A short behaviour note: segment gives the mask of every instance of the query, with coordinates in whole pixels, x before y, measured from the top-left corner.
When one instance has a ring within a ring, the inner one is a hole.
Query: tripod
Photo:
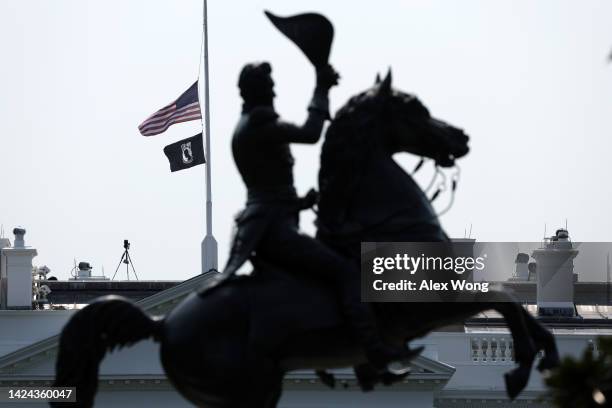
[[[134,275],[137,281],[138,277],[134,268],[133,263],[131,257],[129,253],[130,244],[128,240],[124,240],[124,251],[114,274],[112,278],[113,281],[122,263],[126,264],[126,272],[127,280],[130,281],[130,276],[129,267],[131,266]]]

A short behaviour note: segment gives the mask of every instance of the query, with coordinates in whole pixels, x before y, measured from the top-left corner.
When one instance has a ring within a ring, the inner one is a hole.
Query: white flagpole
[[[204,65],[204,117],[205,131],[206,183],[206,234],[201,246],[202,256],[202,274],[213,270],[218,271],[217,258],[217,243],[212,232],[212,208],[211,185],[211,161],[210,138],[209,80],[208,47],[207,0],[203,0],[203,45],[204,49],[203,53]]]

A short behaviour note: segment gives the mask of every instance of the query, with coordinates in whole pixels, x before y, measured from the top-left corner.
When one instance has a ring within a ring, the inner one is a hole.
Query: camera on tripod
[[[126,276],[127,280],[130,280],[130,266],[135,277],[138,281],[138,276],[136,273],[130,254],[129,255],[130,244],[128,240],[124,238],[123,245],[124,251],[122,255],[118,265],[112,278],[113,281],[122,263],[126,265]]]

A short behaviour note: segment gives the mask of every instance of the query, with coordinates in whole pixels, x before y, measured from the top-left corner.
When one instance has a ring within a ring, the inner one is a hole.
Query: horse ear
[[[391,95],[392,91],[392,77],[391,70],[390,67],[386,76],[383,81],[378,84],[378,92],[377,92],[379,96],[386,96]]]
[[[376,76],[375,81],[375,85],[378,85],[381,81],[380,73],[377,73]]]

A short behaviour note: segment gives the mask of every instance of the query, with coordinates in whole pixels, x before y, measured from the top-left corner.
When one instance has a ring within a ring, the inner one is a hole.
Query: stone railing
[[[470,336],[471,361],[474,363],[485,364],[509,364],[514,362],[514,347],[512,339],[510,336],[499,335]]]
[[[514,363],[514,347],[512,338],[508,335],[484,335],[470,335],[470,360],[476,364],[510,364]],[[581,355],[582,351],[586,348],[591,350],[596,358],[599,354],[598,344],[596,335],[595,337],[585,339],[584,345],[577,349],[576,356]],[[537,358],[541,358],[543,354],[540,350],[537,355]]]

